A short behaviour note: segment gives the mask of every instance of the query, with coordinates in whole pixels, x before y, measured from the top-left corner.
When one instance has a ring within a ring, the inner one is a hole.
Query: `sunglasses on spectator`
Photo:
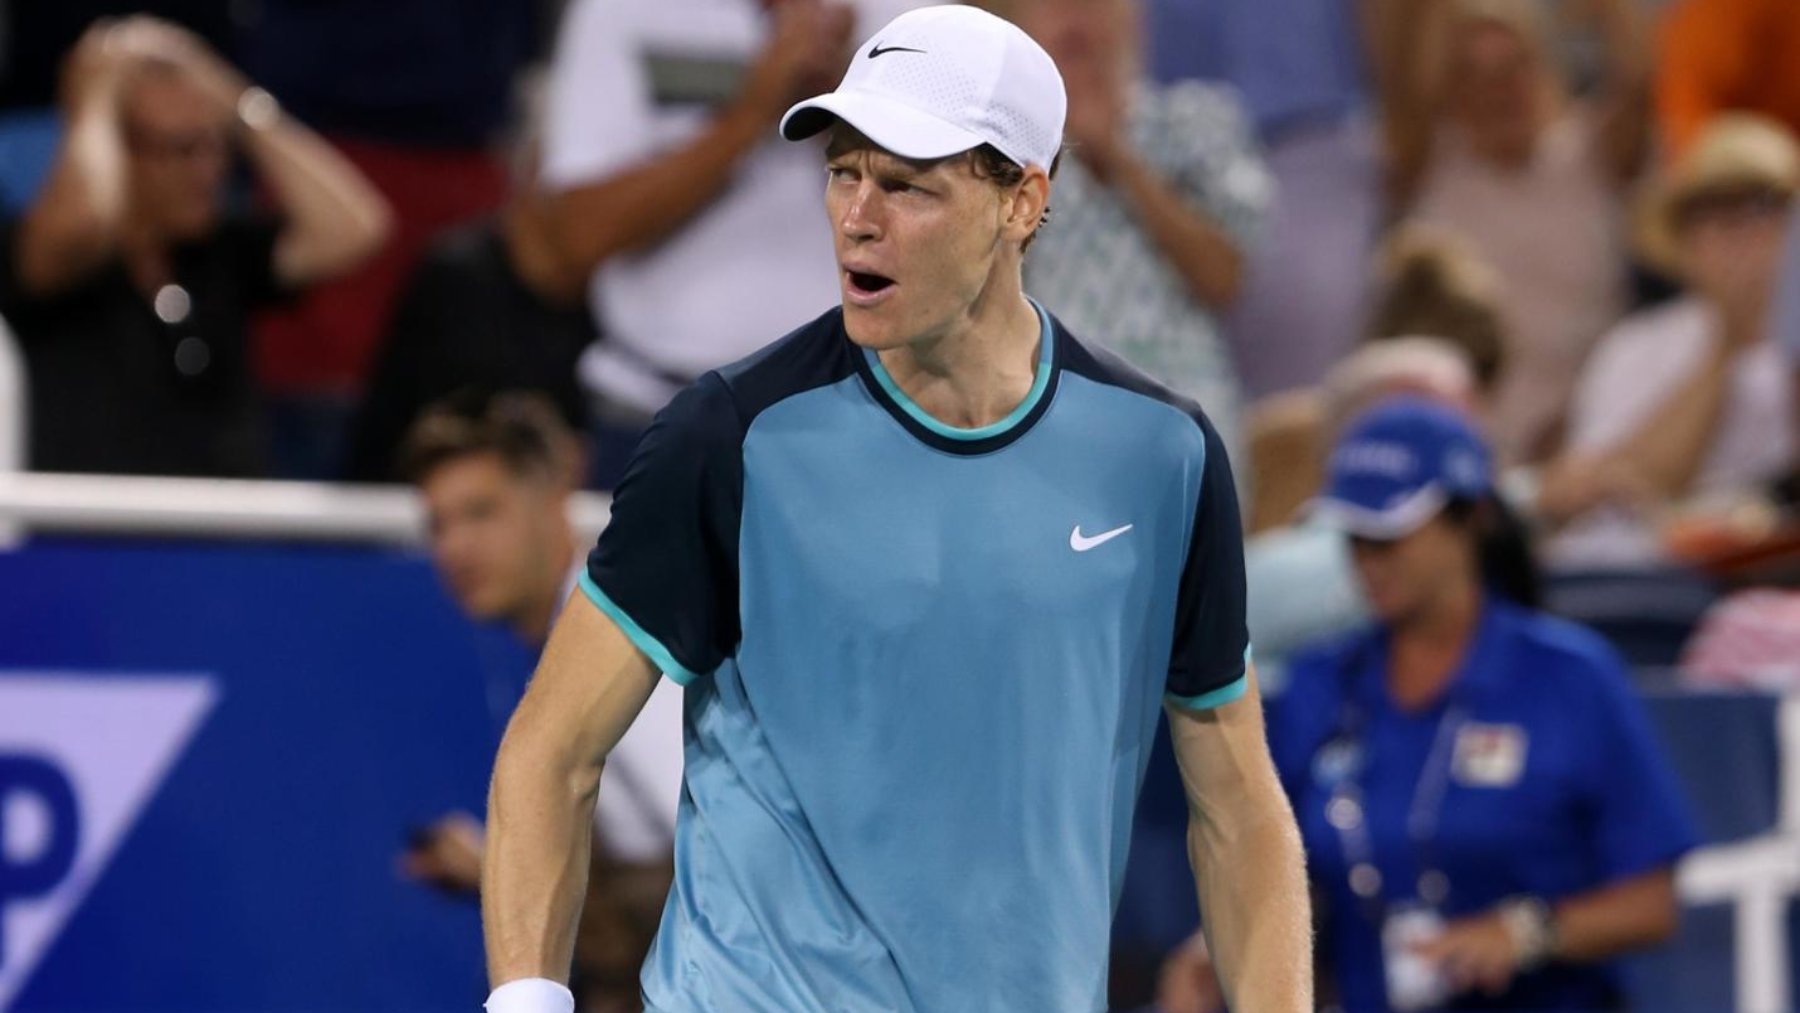
[[[224,154],[228,148],[227,136],[222,130],[201,130],[176,133],[159,133],[135,128],[127,131],[127,141],[134,154],[165,161],[186,161],[201,157],[212,158]]]
[[[1673,211],[1676,228],[1685,230],[1701,222],[1743,222],[1786,214],[1791,204],[1792,194],[1776,188],[1758,186],[1701,191],[1680,200]]]

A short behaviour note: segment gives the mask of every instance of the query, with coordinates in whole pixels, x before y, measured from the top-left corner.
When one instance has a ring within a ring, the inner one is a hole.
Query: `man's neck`
[[[569,571],[579,562],[576,554],[574,537],[572,531],[562,540],[562,551],[551,554],[549,558],[566,560],[568,565],[560,569],[551,569],[521,608],[510,617],[507,624],[521,640],[530,644],[541,645],[546,643],[554,621],[564,604],[564,595]]]
[[[941,334],[879,353],[881,363],[902,391],[924,411],[942,423],[959,428],[978,428],[1002,420],[1022,403],[1033,387],[1043,331],[1037,312],[1016,282],[984,293],[963,317]]]

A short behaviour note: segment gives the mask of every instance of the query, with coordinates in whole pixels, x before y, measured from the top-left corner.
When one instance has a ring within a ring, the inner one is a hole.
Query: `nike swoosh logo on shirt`
[[[924,53],[925,51],[913,48],[897,46],[882,48],[879,43],[875,43],[867,55],[867,59],[873,59],[886,54],[894,52],[901,52]]]
[[[1072,530],[1069,542],[1071,548],[1077,552],[1086,552],[1131,530],[1134,525],[1129,524],[1092,536],[1083,536],[1079,524]]]

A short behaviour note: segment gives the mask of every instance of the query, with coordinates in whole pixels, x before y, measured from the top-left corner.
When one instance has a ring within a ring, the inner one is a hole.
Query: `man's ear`
[[[1049,205],[1050,179],[1043,169],[1034,166],[1027,169],[1024,177],[1013,194],[1003,227],[1006,237],[1011,241],[1023,244],[1036,231],[1043,219]]]

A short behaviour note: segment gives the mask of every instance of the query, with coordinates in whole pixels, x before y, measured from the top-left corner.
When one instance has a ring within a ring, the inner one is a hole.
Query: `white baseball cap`
[[[840,118],[887,151],[903,157],[924,160],[945,158],[989,143],[1018,165],[1050,168],[1061,147],[1066,107],[1065,86],[1051,57],[1019,27],[984,10],[959,4],[918,8],[896,17],[858,48],[837,90],[798,103],[784,115],[779,129],[787,140],[802,140],[824,131]]]

